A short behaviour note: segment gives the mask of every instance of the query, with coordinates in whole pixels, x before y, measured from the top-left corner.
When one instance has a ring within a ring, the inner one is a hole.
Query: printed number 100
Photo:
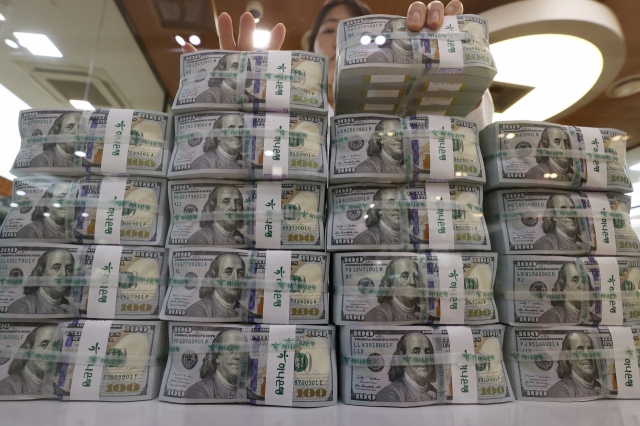
[[[312,398],[316,397],[318,398],[322,398],[326,397],[327,393],[327,390],[323,388],[316,389],[308,388],[302,389],[298,388],[296,397],[299,398]]]

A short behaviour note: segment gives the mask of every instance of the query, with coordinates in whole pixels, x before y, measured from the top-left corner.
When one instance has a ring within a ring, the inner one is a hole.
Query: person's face
[[[33,349],[39,351],[46,351],[50,352],[59,351],[60,349],[61,342],[58,335],[56,327],[46,327],[39,330],[36,337]],[[45,360],[32,358],[27,362],[26,367],[38,377],[42,378],[49,369],[53,368],[53,363],[49,362]]]
[[[216,358],[216,368],[229,383],[236,384],[238,377],[238,373],[241,356],[241,352],[231,351],[226,351],[219,354]],[[234,330],[222,338],[222,343],[244,343],[241,333],[238,331]]]
[[[553,219],[555,222],[558,229],[567,235],[571,237],[575,237],[578,233],[578,222],[577,218],[573,217],[559,217]],[[554,209],[574,209],[575,207],[574,202],[568,197],[563,195],[559,195],[554,200]]]
[[[577,268],[574,264],[571,264],[565,268],[565,291],[572,293],[581,290],[580,281],[580,277]],[[570,300],[568,301],[578,308],[580,308],[580,301]]]
[[[81,114],[67,114],[63,119],[59,134],[69,134],[74,135],[78,133],[78,129],[81,118]],[[67,153],[72,155],[75,151],[75,143],[62,143],[61,148]]]
[[[566,132],[561,129],[557,128],[551,128],[548,133],[549,139],[549,149],[560,150],[570,150],[571,146],[569,136]],[[572,159],[565,157],[554,157],[554,161],[563,167],[567,167]]]
[[[225,71],[234,71],[234,72],[238,71],[240,58],[240,55],[236,54],[232,54],[227,57],[225,69]],[[235,90],[237,85],[237,80],[234,76],[234,78],[225,78],[224,81],[225,83]]]
[[[592,359],[579,359],[570,361],[571,368],[579,377],[588,382],[590,382],[594,380],[597,373],[596,361]],[[586,334],[576,333],[571,335],[569,339],[571,348],[571,352],[593,350],[593,344],[590,338]]]
[[[415,262],[409,259],[402,259],[394,264],[393,287],[397,289],[412,289],[417,287],[419,282],[419,275],[418,268]],[[409,306],[414,303],[417,297],[413,296],[403,296],[401,292],[400,295],[396,297],[405,304]]]
[[[231,155],[236,155],[240,150],[242,146],[242,137],[238,136],[233,136],[229,137],[218,137],[220,148],[226,152]],[[222,129],[240,129],[244,128],[244,121],[242,117],[238,115],[231,115],[223,117]]]
[[[400,129],[400,122],[397,120],[388,120],[384,125],[383,135],[381,137],[382,149],[392,158],[396,160],[401,160],[403,156],[403,148],[402,137],[397,134]]]
[[[380,209],[381,220],[388,226],[395,231],[399,231],[400,226],[399,222],[400,214],[400,210],[397,205],[396,200],[397,193],[396,189],[387,189],[382,192],[381,197],[381,207],[375,206]]]
[[[235,187],[221,187],[217,193],[216,207],[215,212],[234,212],[241,211],[242,201],[242,194]],[[223,224],[230,226],[235,226],[239,219],[233,217],[229,219],[229,218],[217,218],[216,220]]]
[[[420,333],[413,333],[406,338],[407,355],[414,355],[418,356],[431,355],[433,354],[433,348],[428,338]],[[405,374],[407,375],[418,384],[422,386],[426,386],[433,367],[431,364],[422,364],[418,365],[409,365],[405,367]]]
[[[74,272],[74,261],[72,256],[67,250],[60,250],[51,253],[47,259],[46,266],[43,272],[43,277],[61,277],[72,276]],[[56,300],[63,296],[63,295],[67,287],[64,286],[51,285],[53,286],[46,286],[40,287],[49,295]]]
[[[392,21],[393,33],[406,33],[408,30],[406,24],[406,19],[396,19]],[[407,50],[411,49],[411,43],[410,39],[394,39],[393,42],[395,44],[399,47],[403,49]]]
[[[241,258],[236,255],[232,255],[228,256],[224,256],[221,260],[219,266],[219,270],[216,278],[219,278],[227,280],[235,280],[244,279],[245,275],[245,270]],[[236,302],[241,293],[241,289],[233,287],[220,287],[215,290],[225,299],[230,302]]]
[[[62,207],[56,208],[58,207],[49,206],[47,210],[49,211],[50,217],[56,224],[60,225],[64,225],[66,214],[66,208]],[[52,199],[51,204],[55,203],[58,199],[62,199],[66,197],[68,189],[68,185],[64,184],[57,184],[54,188],[52,192]]]
[[[338,22],[341,20],[349,19],[354,17],[352,13],[346,5],[339,5],[329,10],[324,19],[320,27],[314,43],[313,49],[315,53],[322,54],[329,57],[328,68],[328,82],[329,86],[333,86],[334,82],[334,73],[335,69],[337,32]]]

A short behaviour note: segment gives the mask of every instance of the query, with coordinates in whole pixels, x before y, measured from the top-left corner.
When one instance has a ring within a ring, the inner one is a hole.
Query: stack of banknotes
[[[487,22],[479,16],[471,15],[445,16],[443,25],[437,32],[424,28],[418,33],[408,31],[405,17],[386,15],[371,15],[340,21],[338,28],[338,40],[336,64],[335,92],[336,112],[342,114],[366,112],[398,115],[402,116],[418,113],[459,116],[463,117],[473,110],[498,72],[489,48]]]
[[[177,403],[249,403],[261,405],[280,405],[298,407],[314,407],[336,405],[338,395],[338,380],[336,360],[335,326],[211,324],[180,322],[169,322],[169,356],[161,387],[160,400]]]
[[[72,109],[32,109],[21,111],[19,115],[19,128],[21,140],[20,150],[14,162],[11,173],[17,176],[31,176],[39,174],[47,176],[82,176],[91,174],[104,175],[112,174],[134,176],[166,177],[169,161],[173,146],[173,118],[171,114],[141,110],[98,109],[91,111]],[[120,164],[116,164],[118,159],[122,160]]]
[[[93,244],[98,243],[159,246],[163,245],[167,226],[166,213],[167,181],[163,179],[142,177],[112,177],[89,176],[80,179],[45,177],[14,180],[11,208],[0,228],[0,241],[3,245],[12,244],[16,241],[36,241],[40,242]]]
[[[487,177],[485,190],[489,191],[505,188],[543,188],[597,190],[626,193],[633,191],[626,163],[626,133],[615,129],[597,129],[585,127],[565,126],[549,123],[522,121],[492,123],[480,132],[480,144],[486,165]]]
[[[174,114],[183,114],[206,109],[213,109],[217,111],[245,111],[249,112],[286,110],[303,114],[327,112],[327,56],[301,51],[256,51],[248,52],[213,50],[181,55],[180,72],[181,80],[172,108]],[[285,98],[272,102],[271,93],[277,93]],[[282,91],[286,82],[290,83],[290,89]]]
[[[454,117],[443,117],[431,115],[421,115],[406,117],[367,113],[341,115],[331,119],[331,165],[329,177],[331,184],[381,182],[395,183],[416,181],[485,183],[484,165],[478,141],[478,129],[474,122]]]
[[[3,322],[0,331],[0,400],[44,399],[75,400],[92,400],[120,402],[154,399],[158,395],[163,363],[166,356],[166,325],[159,321],[136,321],[124,320],[104,321],[76,320],[70,321],[40,320],[36,322]]]

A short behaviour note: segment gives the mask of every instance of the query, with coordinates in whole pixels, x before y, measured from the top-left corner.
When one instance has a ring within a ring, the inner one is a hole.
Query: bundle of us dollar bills
[[[265,179],[299,179],[326,182],[328,163],[326,150],[327,118],[320,115],[301,114],[224,112],[210,111],[203,111],[176,117],[176,143],[168,176],[175,179],[199,177],[226,179],[260,180]]]
[[[342,399],[344,403],[356,405],[407,407],[449,403],[460,404],[486,404],[513,401],[513,395],[502,357],[504,326],[498,324],[471,327],[457,326],[438,327],[422,326],[343,326],[340,331],[340,355]]]
[[[501,322],[516,326],[538,324],[542,326],[561,325],[625,325],[638,324],[640,320],[640,259],[625,257],[584,257],[512,255],[499,257],[500,266],[496,279],[496,291]]]
[[[356,252],[352,253],[337,253],[333,255],[333,320],[338,325],[361,324],[398,325],[419,324],[458,324],[475,325],[497,323],[498,317],[493,295],[493,285],[498,255],[491,253],[403,253]]]
[[[207,246],[214,245],[232,248],[256,248],[296,250],[321,250],[325,249],[324,236],[324,206],[325,184],[299,181],[247,182],[197,179],[193,180],[169,182],[169,195],[171,214],[168,242],[169,247],[186,245],[191,246]]]
[[[338,385],[335,346],[335,326],[283,325],[222,325],[170,322],[169,327],[169,357],[161,388],[160,400],[178,403],[244,403],[301,407],[312,407],[336,405]]]
[[[89,244],[163,245],[166,231],[166,203],[167,181],[163,179],[147,178],[143,177],[137,178],[88,176],[84,178],[73,180],[69,178],[46,178],[18,179],[13,182],[12,208],[7,215],[0,228],[0,245],[14,245],[16,241],[63,242]]]
[[[381,184],[362,184],[334,186],[329,188],[327,235],[327,247],[329,251],[383,250],[399,251],[422,251],[426,250],[441,251],[489,251],[491,247],[482,208],[483,192],[480,185],[447,183],[412,183],[403,185]]]
[[[615,326],[583,327],[566,325],[544,328],[531,326],[523,327],[507,327],[504,356],[515,395],[518,400],[553,402],[565,402],[584,401],[605,398],[632,399],[640,399],[639,358],[640,328],[633,325],[629,327]]]
[[[176,114],[180,114],[205,109],[212,109],[224,111],[242,111],[255,112],[259,111],[313,113],[326,113],[328,107],[326,90],[327,86],[327,57],[319,54],[300,51],[257,51],[247,52],[215,50],[181,54],[180,84],[172,108]]]
[[[328,276],[329,266],[329,255],[323,252],[285,251],[254,251],[207,247],[171,248],[170,257],[170,284],[160,318],[167,320],[206,322],[242,322],[288,324],[328,324],[329,310]]]
[[[330,180],[331,184],[370,182],[392,183],[418,181],[445,182],[467,182],[485,184],[484,166],[478,142],[478,132],[476,124],[465,119],[445,117],[434,115],[422,115],[407,117],[363,113],[331,117],[331,163]]]
[[[335,88],[336,110],[339,114],[356,113],[360,111],[390,113],[402,116],[411,111],[440,110],[441,114],[466,116],[473,109],[498,72],[489,48],[487,23],[483,18],[473,15],[445,16],[443,25],[437,32],[424,27],[420,32],[408,31],[405,17],[386,15],[370,15],[341,21],[338,30]]]
[[[480,142],[487,169],[487,178],[486,191],[502,188],[571,188],[591,190],[602,190],[627,193],[633,191],[626,163],[626,133],[615,129],[564,126],[550,123],[522,121],[494,122],[480,132]]]
[[[625,256],[639,256],[640,240],[631,225],[629,215],[631,201],[629,196],[612,193],[569,191],[546,189],[514,189],[494,191],[486,196],[486,216],[494,249],[500,254],[531,254]]]
[[[168,162],[173,146],[173,115],[165,113],[142,110],[120,109],[99,109],[92,111],[72,109],[33,109],[20,111],[19,126],[21,140],[21,146],[10,173],[19,176],[31,176],[35,174],[41,174],[53,176],[82,176],[91,174],[104,175],[165,177],[168,169]]]
[[[123,320],[105,321],[78,320],[67,322],[50,320],[42,322],[0,322],[0,358],[3,362],[0,366],[0,400],[48,399],[122,402],[154,399],[158,395],[163,363],[166,353],[165,344],[166,325],[159,321],[131,321]]]
[[[148,247],[131,247],[96,245],[71,245],[36,243],[24,243],[17,245],[0,247],[2,266],[0,270],[0,319],[86,318],[157,319],[167,284],[166,270],[167,264],[165,249]]]

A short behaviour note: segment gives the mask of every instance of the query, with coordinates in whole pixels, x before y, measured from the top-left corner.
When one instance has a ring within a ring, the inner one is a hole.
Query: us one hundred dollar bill
[[[500,256],[499,261],[501,265],[496,278],[496,291],[501,321],[515,326],[538,324],[542,326],[561,325],[630,325],[640,323],[640,259],[621,257],[584,257],[511,255],[513,256]]]
[[[565,325],[546,328],[532,326],[520,327],[507,327],[505,347],[505,360],[516,398],[520,400],[551,402],[565,402],[584,401],[605,398],[630,399],[638,399],[638,351],[637,347],[640,343],[640,328],[633,325],[629,327],[585,327]]]
[[[103,255],[98,246],[90,245],[72,245],[33,243],[25,243],[17,245],[0,247],[0,318],[8,319],[91,318],[93,313],[88,306],[91,287],[99,288],[104,282],[91,279],[95,275],[94,264],[97,249]],[[157,319],[167,284],[166,274],[167,264],[165,249],[148,247],[123,247],[118,263],[110,266],[118,268],[119,274],[114,314],[116,319]]]
[[[94,400],[120,402],[154,399],[158,395],[162,369],[162,362],[166,353],[165,344],[166,325],[159,321],[137,321],[115,320],[109,324],[95,325],[100,321],[76,320],[68,322],[51,320],[36,322],[0,322],[0,400],[50,399],[69,400]],[[87,387],[94,391],[91,396]]]
[[[515,189],[494,191],[486,196],[485,212],[491,235],[492,245],[497,252],[503,254],[605,255],[626,256],[639,256],[640,242],[629,220],[630,197],[620,194],[556,190],[548,189]]]
[[[329,188],[329,195],[327,234],[327,247],[329,251],[379,250],[404,251],[443,250],[470,251],[491,249],[486,225],[482,211],[482,186],[467,184],[453,184],[414,183],[401,185],[379,184],[373,185],[361,184],[334,186]],[[435,248],[435,239],[439,240],[440,245]]]
[[[120,235],[120,243],[127,245],[163,245],[166,229],[166,180],[151,178],[111,178],[96,176],[89,176],[76,180],[68,179],[40,178],[15,180],[13,184],[13,206],[0,227],[0,245],[12,245],[17,241],[32,242],[73,243],[90,244],[95,242],[96,228],[102,226],[105,234]],[[118,186],[124,189],[124,194],[103,190],[103,182],[119,182]],[[121,211],[120,224],[115,220],[116,210]],[[100,216],[106,218],[102,224],[97,223]]]
[[[255,113],[203,111],[176,117],[176,147],[171,158],[171,165],[168,174],[170,178],[198,178],[207,177],[223,179],[241,179],[245,180],[269,179],[273,171],[265,168],[266,155],[274,156],[274,151],[265,148],[265,136],[281,139],[284,150],[288,150],[287,170],[280,171],[288,178],[326,182],[327,178],[326,173],[328,164],[326,150],[327,118],[317,115],[290,113],[289,128],[283,129],[269,128],[268,113]]]
[[[280,247],[271,248],[310,250],[324,250],[324,219],[322,215],[324,208],[325,184],[297,181],[282,181],[280,190],[281,196],[280,206],[275,205],[276,200],[272,199],[268,206],[257,206],[260,191],[264,194],[273,182],[243,182],[199,179],[195,180],[169,182],[169,194],[171,213],[171,221],[167,246],[172,247],[185,245],[192,246],[207,246],[214,245],[232,248],[256,248],[257,233],[266,233],[258,222],[265,219],[267,212],[281,207],[281,213],[275,212],[274,226],[280,219],[281,231]]]
[[[633,191],[626,163],[626,133],[615,129],[598,129],[559,125],[549,123],[522,121],[494,122],[480,132],[480,143],[487,166],[487,191],[503,188],[511,188],[515,186],[525,188],[578,188],[603,190],[623,193]]]
[[[444,130],[438,125],[443,119],[426,115],[403,118],[387,115],[369,114],[353,114],[333,117],[331,121],[331,132],[332,136],[330,180],[331,184],[366,182],[394,183],[435,179],[445,181],[485,183],[484,167],[478,143],[476,123],[459,118],[445,118],[448,129]],[[445,144],[450,144],[453,148],[449,154],[445,148]]]
[[[210,50],[181,55],[181,66],[180,70],[181,82],[172,107],[173,111],[178,114],[205,109],[213,109],[225,111],[246,111],[253,112],[271,110],[268,104],[273,95],[283,96],[282,87],[286,84],[290,85],[289,99],[281,100],[288,105],[289,110],[302,113],[327,113],[327,57],[319,54],[299,51],[285,52],[291,56],[290,63],[279,63],[282,54],[264,51],[243,52],[218,50]],[[279,60],[274,71],[269,71],[269,57]],[[274,83],[274,90],[270,90],[269,81]]]
[[[169,338],[170,342],[169,357],[161,388],[160,400],[178,403],[249,403],[261,405],[287,405],[297,407],[311,407],[335,405],[337,401],[337,375],[335,345],[335,326],[218,325],[195,323],[182,323],[170,322],[169,327]],[[286,334],[292,335],[283,340],[277,337],[276,328],[286,327]],[[290,395],[287,401],[271,400],[280,389],[284,395]],[[271,379],[277,375],[282,382],[274,385]]]
[[[492,325],[465,327],[397,326],[345,326],[340,329],[341,351],[340,355],[342,399],[345,404],[375,406],[409,407],[449,403],[473,403],[486,404],[513,401],[513,395],[502,357],[504,325]],[[458,346],[465,346],[464,352],[459,350]]]
[[[397,253],[358,252],[354,253],[337,253],[333,255],[333,278],[334,322],[339,325],[362,324],[397,325],[450,323],[442,312],[448,307],[465,311],[461,317],[466,325],[489,324],[499,322],[493,294],[493,285],[498,255],[491,253],[464,253],[460,254],[462,270],[458,272],[463,289],[451,288],[451,280],[439,264],[440,258],[437,253]]]
[[[268,302],[265,290],[277,289],[273,280],[267,282],[266,270],[268,261],[266,251],[256,251],[225,249],[206,247],[193,247],[189,248],[172,249],[170,253],[170,284],[163,306],[161,318],[167,320],[207,322],[247,322],[260,323],[265,322],[264,313]],[[328,253],[296,251],[291,253],[290,274],[292,286],[284,297],[290,295],[289,308],[289,324],[328,324],[329,311],[328,277],[329,263]]]
[[[105,135],[107,122],[111,111],[119,111],[114,109],[98,109],[94,111],[88,111],[73,109],[33,109],[21,111],[19,117],[19,128],[22,141],[20,150],[14,162],[11,173],[17,176],[40,174],[55,176],[82,176],[92,174],[103,174],[102,163],[105,152]],[[133,110],[131,122],[122,127],[130,127],[130,138],[126,156],[126,171],[127,175],[162,177],[166,176],[169,158],[173,147],[173,115],[165,113],[142,110]]]

